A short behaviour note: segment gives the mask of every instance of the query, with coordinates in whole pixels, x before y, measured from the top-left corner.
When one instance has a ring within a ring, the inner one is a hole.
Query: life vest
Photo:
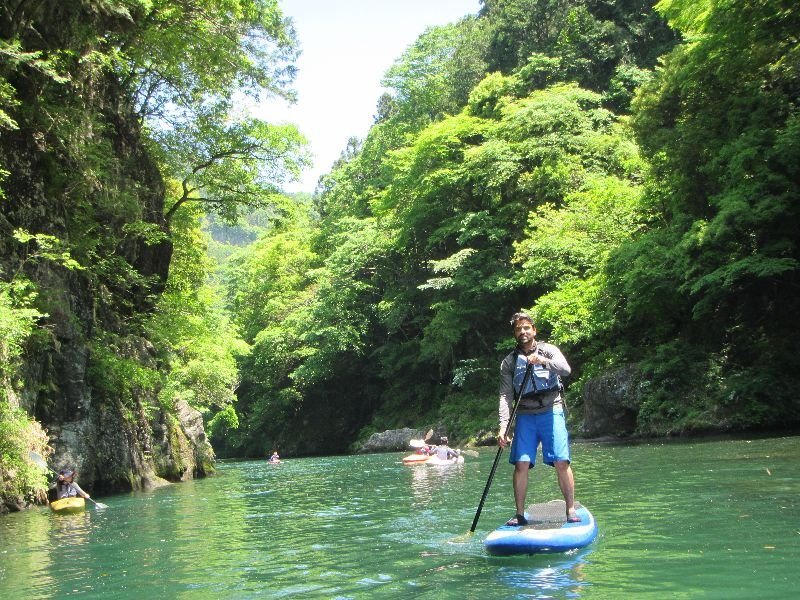
[[[77,490],[72,483],[63,482],[58,482],[56,486],[56,490],[58,499],[60,499],[79,496]]]
[[[534,364],[524,390],[520,394],[522,398],[558,391],[561,389],[561,382],[559,376],[544,365],[538,364]],[[515,392],[520,393],[520,388],[522,384],[528,364],[526,355],[521,353],[515,349],[515,369],[513,379],[513,384]],[[552,358],[552,356],[541,348],[537,348],[536,353],[547,358]]]

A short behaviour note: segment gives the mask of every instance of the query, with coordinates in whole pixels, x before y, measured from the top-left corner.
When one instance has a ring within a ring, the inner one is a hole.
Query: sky
[[[480,8],[480,0],[281,0],[279,4],[285,15],[293,19],[302,53],[297,62],[298,74],[292,87],[298,92],[298,102],[290,107],[283,100],[271,100],[260,103],[255,111],[257,116],[271,123],[295,123],[310,143],[314,166],[306,171],[299,182],[285,184],[286,192],[313,192],[319,177],[328,172],[345,147],[350,137],[364,138],[373,122],[378,98],[385,91],[379,84],[385,72],[428,26],[450,24],[469,14],[476,14]]]

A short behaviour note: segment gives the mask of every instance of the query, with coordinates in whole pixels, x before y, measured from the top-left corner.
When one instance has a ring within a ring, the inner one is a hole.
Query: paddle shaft
[[[497,451],[487,482],[470,529],[470,534],[475,531],[484,504],[490,488],[502,453],[504,448],[500,446]],[[509,419],[504,435],[510,430],[517,410],[517,407],[523,391],[531,374],[532,369],[532,365],[528,363],[525,374],[518,392],[516,393],[512,409],[510,414]]]

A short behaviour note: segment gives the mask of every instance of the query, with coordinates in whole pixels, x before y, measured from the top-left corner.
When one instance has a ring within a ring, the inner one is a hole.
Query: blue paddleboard
[[[525,515],[528,520],[528,525],[522,526],[501,525],[486,537],[485,544],[487,551],[494,555],[504,555],[564,552],[586,546],[596,538],[598,531],[597,523],[587,508],[576,502],[576,512],[582,521],[574,523],[566,523],[565,504],[563,500],[553,500],[546,503],[535,504],[528,507]]]

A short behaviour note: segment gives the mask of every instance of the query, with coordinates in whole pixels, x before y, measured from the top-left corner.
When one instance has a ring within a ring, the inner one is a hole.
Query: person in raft
[[[86,498],[90,498],[89,494],[82,490],[80,486],[73,480],[78,473],[71,468],[66,468],[59,471],[55,484],[56,493],[57,499],[61,499],[79,496]]]
[[[566,517],[568,522],[579,522],[574,505],[574,479],[571,467],[569,444],[560,377],[570,375],[571,368],[560,350],[554,345],[537,341],[535,324],[527,313],[518,312],[511,317],[511,327],[518,346],[501,361],[498,444],[504,449],[510,441],[508,434],[509,419],[515,394],[520,395],[516,413],[515,433],[508,462],[514,465],[513,484],[516,513],[506,524],[511,526],[526,525],[525,508],[529,471],[535,464],[537,448],[541,441],[543,463],[555,467],[560,488],[566,504]],[[520,390],[528,365],[532,366],[524,391]]]
[[[448,442],[448,438],[443,436],[440,439],[440,444],[433,449],[432,453],[438,458],[443,461],[447,461],[458,457],[458,453],[450,448],[449,449]]]

